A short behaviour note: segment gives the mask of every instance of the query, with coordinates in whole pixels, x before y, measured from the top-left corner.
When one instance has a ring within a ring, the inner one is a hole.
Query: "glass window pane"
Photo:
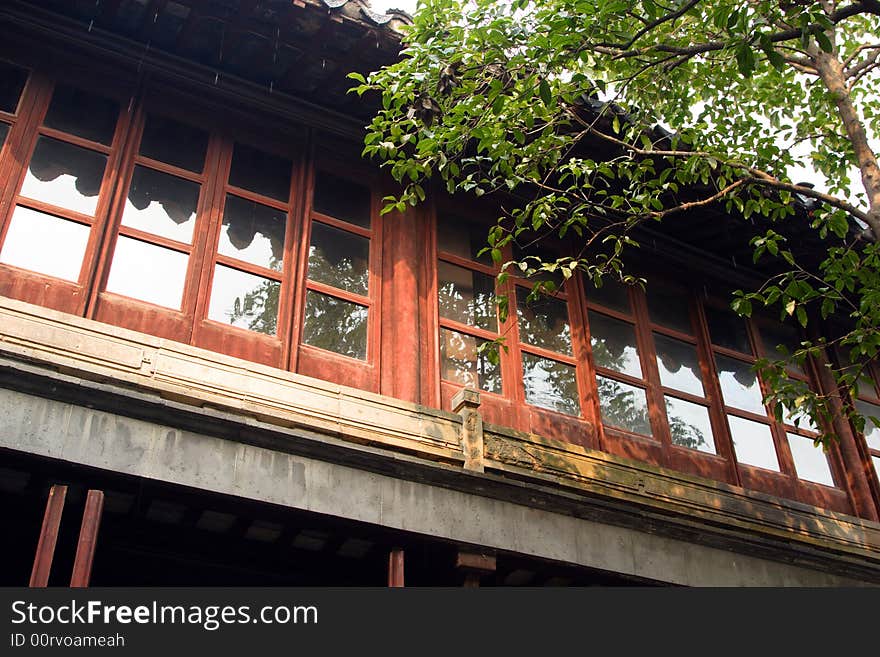
[[[145,125],[139,151],[141,155],[199,173],[203,170],[209,135],[204,131],[168,118],[157,115],[148,115]]]
[[[368,229],[371,224],[371,194],[369,188],[349,181],[324,171],[317,171],[316,176],[313,202],[314,210],[321,213]]]
[[[186,275],[188,257],[186,254],[126,237],[122,235],[117,239],[106,290],[173,309],[180,309]]]
[[[0,254],[0,262],[71,281],[78,281],[91,227],[41,213],[22,206],[16,206],[13,212],[7,235]]]
[[[591,336],[591,343],[594,359],[597,366],[614,370],[640,378],[642,374],[636,342],[634,327],[630,324],[590,310],[589,315],[589,324]]]
[[[648,436],[652,435],[649,417],[647,400],[645,390],[605,377],[597,376],[598,391],[602,420],[605,425]]]
[[[443,328],[441,328],[440,335],[441,367],[441,377],[446,380],[456,382],[471,388],[484,390],[489,392],[500,393],[502,388],[500,365],[491,364],[485,353],[478,353],[478,347],[487,341],[476,337]]]
[[[783,360],[788,357],[778,347],[781,345],[789,355],[794,351],[799,348],[800,339],[796,329],[790,326],[780,324],[776,324],[769,326],[762,323],[759,325],[758,330],[763,349],[766,357],[772,360]],[[796,364],[792,364],[787,368],[793,371],[803,373],[803,368]]]
[[[775,471],[779,471],[779,466],[770,426],[735,416],[727,415],[737,460],[742,463]]]
[[[185,243],[191,243],[195,222],[200,186],[196,183],[140,166],[135,166],[122,217],[123,225]]]
[[[438,264],[438,291],[440,316],[445,318],[492,331],[497,331],[497,324],[494,293],[495,279],[487,275],[441,261]]]
[[[765,415],[766,411],[762,401],[763,397],[757,375],[750,364],[734,359],[716,354],[716,363],[724,401],[726,405]]]
[[[282,271],[286,221],[286,213],[282,211],[232,195],[227,195],[218,247],[219,253],[277,271]]]
[[[234,326],[274,336],[277,331],[278,303],[280,288],[280,282],[221,265],[215,265],[208,315],[209,319],[230,324]]]
[[[820,445],[815,447],[812,439],[795,434],[787,434],[797,476],[801,479],[834,487],[834,482],[827,456]]]
[[[0,122],[0,148],[1,150],[4,143],[9,130],[9,125],[4,123]]]
[[[745,322],[730,311],[706,305],[705,309],[707,321],[712,342],[718,346],[749,354],[752,353]]]
[[[53,93],[52,99],[44,121],[45,126],[63,131],[93,141],[109,145],[112,141],[119,111],[119,105],[112,100],[63,84],[57,84]]]
[[[94,215],[97,207],[98,197],[107,159],[105,155],[47,137],[39,137],[20,193],[24,196],[88,215]]]
[[[647,303],[651,320],[654,323],[686,333],[693,334],[687,293],[667,286],[649,283],[646,292]]]
[[[445,215],[438,218],[438,250],[464,258],[481,262],[487,265],[493,265],[491,255],[487,252],[480,257],[476,256],[481,250],[488,247],[488,240],[489,226],[479,226],[463,218],[453,215]]]
[[[855,404],[857,412],[865,417],[864,435],[868,446],[872,449],[880,451],[880,429],[871,421],[870,417],[876,417],[880,421],[880,406],[861,400],[857,400]]]
[[[270,154],[247,145],[235,143],[229,179],[229,184],[267,196],[286,203],[289,199],[292,168],[292,162],[288,159]]]
[[[569,325],[567,303],[560,299],[543,296],[532,302],[527,302],[528,290],[518,286],[517,291],[517,308],[520,336],[520,341],[536,346],[568,355],[572,354],[571,334]]]
[[[601,287],[592,287],[590,280],[585,278],[587,302],[599,304],[613,310],[628,314],[631,314],[631,307],[629,297],[629,287],[621,282],[604,276]]]
[[[665,401],[667,416],[672,440],[672,444],[709,453],[716,453],[708,409],[703,406],[673,397],[666,396]]]
[[[0,61],[0,111],[11,113],[16,113],[17,108],[22,91],[28,76],[28,71]]]
[[[580,415],[580,407],[575,368],[569,365],[523,352],[522,355],[526,402],[533,405],[571,415],[576,416]]]
[[[369,276],[369,239],[314,221],[312,225],[308,277],[313,280],[358,294],[364,295],[368,294]]]
[[[691,344],[656,333],[654,333],[654,338],[657,355],[657,361],[662,385],[701,396],[704,394],[699,360],[696,347]]]
[[[309,290],[307,296],[303,334],[303,342],[310,345],[362,360],[366,359],[367,349],[367,340],[368,308]]]
[[[874,468],[875,472],[875,476],[877,476],[880,480],[880,456],[876,456],[872,455],[871,458]]]

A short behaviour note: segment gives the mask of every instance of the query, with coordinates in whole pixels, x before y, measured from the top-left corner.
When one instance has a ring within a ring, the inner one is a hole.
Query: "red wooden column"
[[[390,551],[389,556],[388,579],[388,587],[404,587],[404,549],[396,548]]]
[[[50,489],[38,542],[29,585],[31,587],[47,587],[57,540],[62,513],[67,491],[67,485],[53,485]]]
[[[424,265],[424,231],[420,224],[425,211],[421,208],[408,208],[402,213],[392,212],[383,217],[381,327],[380,393],[407,401],[420,402],[422,328],[420,324],[420,273]]]
[[[96,544],[104,501],[104,492],[97,490],[89,490],[87,496],[70,583],[70,587],[85,587],[89,585]]]

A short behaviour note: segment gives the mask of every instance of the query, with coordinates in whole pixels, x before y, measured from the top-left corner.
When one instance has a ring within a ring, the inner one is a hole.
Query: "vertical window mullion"
[[[649,416],[654,437],[667,447],[671,445],[671,437],[665,407],[665,401],[656,360],[656,354],[644,290],[633,285],[630,290],[630,296],[632,304],[635,323],[634,323],[642,370],[642,377],[645,382],[646,393],[649,407]]]

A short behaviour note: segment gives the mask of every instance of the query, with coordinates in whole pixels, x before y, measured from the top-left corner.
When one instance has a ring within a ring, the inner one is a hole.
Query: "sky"
[[[370,4],[376,12],[383,12],[390,8],[400,9],[410,14],[414,13],[417,0],[371,0]]]

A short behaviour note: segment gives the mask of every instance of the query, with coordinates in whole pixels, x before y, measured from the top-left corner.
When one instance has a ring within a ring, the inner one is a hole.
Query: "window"
[[[349,181],[323,170],[317,170],[314,190],[308,258],[303,343],[359,360],[366,360],[368,353],[368,327],[371,304],[370,250],[373,233],[370,188]]]
[[[875,476],[880,480],[880,428],[870,418],[877,418],[880,422],[880,394],[877,383],[880,379],[876,374],[875,366],[868,366],[868,376],[860,384],[858,398],[854,400],[856,411],[866,419],[862,435],[867,447],[869,457],[873,466]]]
[[[486,244],[487,227],[448,211],[439,217],[437,235],[437,293],[439,326],[440,378],[445,382],[472,387],[497,396],[486,398],[484,409],[491,419],[527,430],[536,430],[554,423],[578,422],[584,417],[570,306],[570,293],[561,279],[556,280],[557,292],[530,298],[532,281],[512,275],[500,289],[496,289],[496,277],[500,270],[487,253],[480,255]],[[503,322],[498,315],[496,295],[507,295],[509,312]],[[502,348],[481,349],[481,345],[500,338]]]

